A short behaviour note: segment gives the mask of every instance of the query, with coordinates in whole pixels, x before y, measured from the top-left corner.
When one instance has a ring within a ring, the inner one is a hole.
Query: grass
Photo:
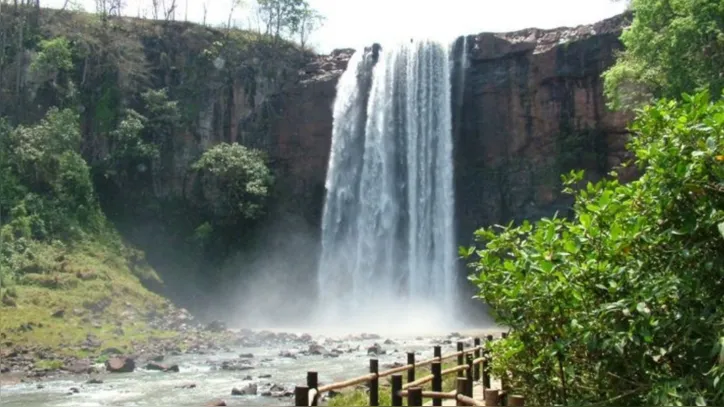
[[[146,313],[153,309],[161,310],[168,306],[168,301],[146,289],[124,255],[125,248],[101,242],[90,242],[69,247],[59,244],[32,242],[22,255],[17,255],[9,262],[13,277],[5,270],[3,292],[12,292],[13,302],[0,304],[0,335],[4,342],[26,346],[51,349],[56,356],[92,357],[97,355],[104,349],[111,347],[131,352],[134,343],[141,344],[153,338],[172,338],[176,333],[154,330],[144,322]],[[61,367],[58,360],[39,360],[35,367],[52,370]],[[101,342],[101,347],[85,350],[80,347],[90,334]],[[64,316],[52,316],[58,310],[64,310]],[[141,273],[149,274],[147,266]]]
[[[364,406],[369,405],[369,397],[367,391],[357,389],[351,390],[343,391],[340,394],[328,400],[326,405],[334,407],[341,407]],[[380,382],[379,391],[379,405],[384,406],[391,406],[391,390],[389,377]],[[456,389],[457,374],[453,373],[444,376],[443,381],[442,388],[445,393]],[[431,374],[430,365],[416,369],[416,378],[418,379]],[[442,370],[457,366],[457,363],[447,362],[443,362]],[[432,391],[431,383],[429,382],[422,386],[424,391]],[[403,405],[407,407],[407,400],[403,397]],[[403,379],[407,375],[403,373]]]
[[[62,360],[58,360],[52,359],[54,360],[40,360],[35,362],[34,365],[35,368],[41,370],[57,370],[63,367],[64,363]]]

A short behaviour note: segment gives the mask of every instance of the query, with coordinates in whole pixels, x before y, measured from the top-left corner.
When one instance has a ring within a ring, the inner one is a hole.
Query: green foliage
[[[625,48],[616,63],[605,74],[605,92],[613,108],[628,108],[642,105],[657,97],[678,98],[681,93],[700,88],[707,88],[717,98],[724,87],[724,77],[721,73],[724,65],[724,4],[721,0],[680,0],[674,1],[652,0],[633,0],[631,4],[634,14],[633,24],[620,36]]]
[[[278,39],[285,35],[295,35],[299,30],[302,23],[309,12],[310,8],[306,0],[257,0],[258,7],[261,17],[266,25],[267,31],[266,33],[273,36]]]
[[[80,145],[79,125],[77,116],[73,111],[51,108],[43,120],[33,126],[20,126],[8,132],[0,147],[3,163],[3,179],[0,188],[3,192],[0,210],[11,214],[10,220],[2,219],[14,230],[13,234],[30,238],[44,239],[55,236],[78,236],[81,232],[79,228],[84,227],[91,231],[98,231],[102,227],[103,219],[96,201],[88,167],[79,153]]]
[[[724,226],[724,101],[711,102],[707,91],[693,96],[685,95],[682,102],[663,100],[642,110],[631,128],[636,134],[628,146],[644,176],[628,184],[621,184],[614,176],[574,192],[574,185],[582,179],[582,171],[564,178],[565,192],[575,194],[575,216],[572,220],[555,217],[521,225],[480,229],[475,236],[486,248],[460,248],[463,256],[477,259],[470,265],[477,273],[470,276],[498,322],[513,329],[510,336],[495,347],[493,358],[498,373],[513,372],[513,388],[525,394],[530,404],[665,405],[724,404],[724,236],[720,231]]]
[[[72,52],[70,43],[65,37],[58,37],[41,41],[39,45],[39,52],[36,57],[32,62],[30,66],[31,72],[41,72],[45,73],[49,72],[66,71],[73,69]]]
[[[223,223],[237,224],[242,221],[255,219],[263,213],[266,199],[273,179],[265,161],[265,156],[261,151],[247,148],[237,143],[221,143],[206,151],[197,162],[193,164],[192,168],[201,174],[204,193],[209,203],[212,216]]]

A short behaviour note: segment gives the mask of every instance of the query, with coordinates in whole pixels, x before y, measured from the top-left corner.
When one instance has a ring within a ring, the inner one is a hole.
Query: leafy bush
[[[709,89],[713,97],[718,97],[724,86],[724,77],[721,73],[724,65],[724,3],[720,0],[685,0],[671,1],[649,0],[634,0],[630,3],[635,16],[632,25],[622,33],[621,39],[625,48],[615,64],[604,74],[606,94],[612,107],[619,108],[635,107],[647,103],[653,98],[661,97],[678,98],[680,94],[700,87]]]
[[[512,372],[514,388],[525,394],[533,405],[569,404],[632,405],[721,405],[724,401],[724,102],[711,103],[708,91],[677,101],[663,100],[642,110],[630,129],[635,133],[629,146],[643,175],[639,180],[623,185],[614,176],[574,192],[574,185],[582,179],[582,171],[564,177],[565,191],[575,196],[574,219],[553,218],[523,225],[479,229],[475,236],[486,248],[461,248],[461,255],[476,259],[471,265],[476,273],[469,278],[479,287],[479,297],[491,306],[496,321],[513,329],[510,336],[495,347],[494,357],[497,373]]]
[[[0,186],[3,197],[0,203],[0,210],[10,213],[10,220],[3,220],[14,230],[13,234],[22,237],[43,239],[61,235],[79,236],[81,227],[97,232],[102,227],[103,218],[97,203],[88,166],[79,153],[81,139],[77,114],[70,110],[51,108],[44,119],[34,126],[21,126],[6,132],[7,136],[0,145],[0,154],[3,158],[2,172],[4,176]]]
[[[265,156],[261,151],[247,148],[237,143],[221,143],[206,151],[192,167],[201,174],[205,197],[208,204],[208,210],[212,216],[222,222],[236,224],[243,221],[255,219],[263,213],[265,201],[268,195],[272,180],[271,173],[265,162]]]

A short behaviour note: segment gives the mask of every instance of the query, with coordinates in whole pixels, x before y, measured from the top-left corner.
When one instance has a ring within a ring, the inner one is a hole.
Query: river
[[[369,364],[367,349],[374,344],[390,339],[395,344],[383,344],[386,354],[377,356],[382,370],[386,364],[406,361],[406,352],[415,351],[419,360],[432,357],[433,344],[442,343],[443,352],[454,351],[456,338],[449,339],[445,336],[403,337],[385,337],[374,340],[348,340],[315,335],[314,340],[329,349],[338,348],[355,349],[359,344],[359,349],[331,358],[318,355],[298,355],[297,359],[279,357],[280,351],[290,351],[294,353],[306,350],[308,346],[298,344],[287,348],[277,345],[265,347],[241,347],[210,355],[184,355],[167,357],[163,364],[179,364],[179,373],[165,373],[137,368],[133,373],[109,374],[100,366],[101,373],[94,375],[62,376],[57,378],[47,378],[40,382],[28,382],[2,386],[0,390],[0,405],[24,407],[81,407],[202,406],[214,399],[222,399],[230,406],[287,406],[293,403],[292,398],[276,398],[257,395],[251,396],[231,396],[231,388],[241,388],[250,383],[257,383],[260,394],[275,383],[293,391],[294,385],[305,384],[307,370],[318,370],[320,383],[328,383],[351,378],[367,373]],[[254,355],[254,370],[240,371],[221,370],[216,367],[223,361],[238,360],[241,353],[250,353]],[[102,384],[86,384],[91,377],[103,380]],[[195,388],[181,388],[191,383],[195,384]],[[463,333],[463,339],[470,338],[469,333]],[[78,389],[77,394],[69,391],[74,387]],[[251,380],[244,379],[251,375]]]

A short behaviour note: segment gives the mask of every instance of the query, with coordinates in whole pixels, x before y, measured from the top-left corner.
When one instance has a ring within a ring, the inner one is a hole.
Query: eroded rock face
[[[453,71],[453,103],[455,150],[454,157],[458,230],[461,243],[470,241],[474,230],[480,226],[517,219],[529,219],[567,210],[571,202],[560,194],[560,174],[575,168],[587,169],[590,179],[598,179],[625,158],[626,123],[631,117],[607,110],[603,96],[601,73],[614,62],[614,52],[622,47],[618,38],[629,17],[622,15],[591,25],[550,30],[529,29],[505,34],[484,33],[467,37],[467,61],[463,79],[459,61],[464,41],[460,37],[454,47],[455,67]],[[332,132],[332,110],[337,82],[353,50],[338,50],[327,56],[323,56],[304,70],[298,85],[284,94],[277,105],[282,115],[268,134],[269,139],[262,143],[278,165],[278,184],[288,211],[303,214],[310,224],[319,224],[324,198],[324,186]]]

